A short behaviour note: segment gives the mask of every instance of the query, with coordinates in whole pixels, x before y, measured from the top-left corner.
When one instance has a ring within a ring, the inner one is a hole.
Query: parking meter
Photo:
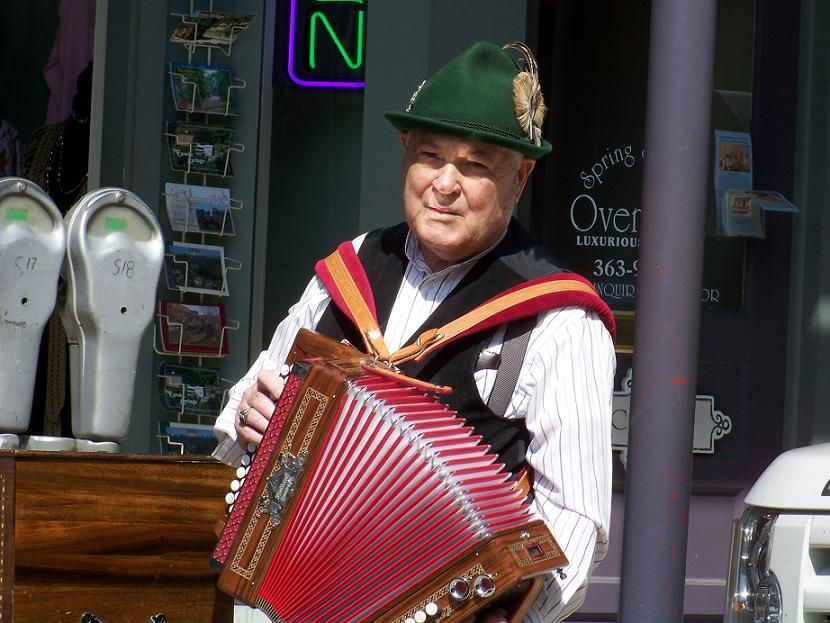
[[[10,177],[0,179],[0,447],[17,448],[19,443],[16,433],[23,432],[29,427],[40,344],[43,331],[55,307],[59,276],[65,248],[64,223],[59,210],[45,192],[35,184],[25,179]]]
[[[79,450],[117,451],[118,443],[128,432],[141,338],[154,316],[156,301],[156,288],[164,258],[164,243],[158,220],[137,195],[123,189],[104,188],[89,193],[80,199],[66,215],[66,260],[64,268],[67,296],[59,308],[69,342],[72,430]]]

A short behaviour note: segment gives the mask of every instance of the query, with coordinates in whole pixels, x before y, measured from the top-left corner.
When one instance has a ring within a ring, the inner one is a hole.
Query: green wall
[[[263,320],[263,348],[267,345],[277,324],[284,316],[289,306],[299,297],[312,274],[314,263],[344,240],[358,234],[358,218],[363,94],[359,91],[319,91],[285,87],[275,89],[271,144],[271,176],[270,183]]]
[[[830,4],[823,0],[803,0],[802,7],[799,90],[796,136],[795,202],[801,211],[794,218],[791,271],[785,438],[785,446],[792,447],[830,441],[830,420],[827,416],[827,406],[830,399],[830,386],[827,382],[827,371],[830,366],[830,240],[830,193],[830,119],[827,112],[830,106],[830,39],[826,36],[830,25]]]

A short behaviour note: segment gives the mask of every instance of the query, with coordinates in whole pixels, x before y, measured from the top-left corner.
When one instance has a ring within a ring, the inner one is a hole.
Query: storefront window
[[[637,0],[580,2],[576,0],[560,0],[543,4],[540,23],[540,52],[551,111],[546,132],[554,147],[537,187],[531,217],[534,231],[569,267],[591,279],[600,294],[622,319],[634,312],[637,288],[639,235],[642,220],[641,199],[643,164],[646,155],[644,143],[650,14],[650,1]],[[717,48],[712,121],[713,129],[750,132],[753,38],[753,1],[733,0],[719,4]],[[713,190],[708,193],[710,222],[707,232],[703,286],[700,297],[705,310],[737,312],[743,309],[744,240],[714,235]]]

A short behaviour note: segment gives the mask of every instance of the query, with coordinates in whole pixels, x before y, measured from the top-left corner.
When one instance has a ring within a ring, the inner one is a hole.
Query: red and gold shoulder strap
[[[551,309],[576,306],[596,312],[614,338],[616,329],[613,313],[588,281],[575,273],[560,273],[527,281],[498,294],[469,312],[441,327],[425,331],[412,343],[390,354],[378,324],[372,291],[364,269],[351,243],[347,242],[339,246],[335,252],[317,263],[315,270],[338,308],[349,317],[362,334],[366,351],[382,361],[397,365],[411,360],[420,361],[442,346],[462,337],[502,324],[532,316]]]
[[[364,268],[351,242],[344,242],[329,256],[317,262],[315,272],[326,288],[335,304],[352,322],[358,329],[363,339],[366,352],[384,361],[389,361],[390,355],[378,323],[373,294]]]

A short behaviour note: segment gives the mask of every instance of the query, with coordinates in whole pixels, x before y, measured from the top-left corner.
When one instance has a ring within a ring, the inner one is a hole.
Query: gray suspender
[[[506,330],[496,377],[487,405],[496,415],[501,416],[505,414],[518,380],[532,330],[536,326],[537,316],[532,316],[509,323]]]

